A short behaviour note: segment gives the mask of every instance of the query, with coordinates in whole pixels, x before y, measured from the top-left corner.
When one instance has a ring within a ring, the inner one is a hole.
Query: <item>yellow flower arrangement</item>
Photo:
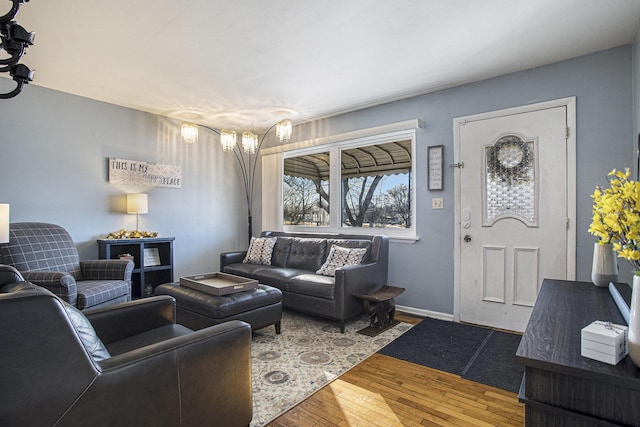
[[[619,257],[623,258],[630,262],[636,274],[640,274],[640,182],[630,180],[630,171],[627,167],[624,172],[613,169],[608,175],[609,188],[602,188],[598,185],[592,195],[594,200],[593,213],[593,219],[588,231],[593,235],[599,237],[599,244],[612,244]]]

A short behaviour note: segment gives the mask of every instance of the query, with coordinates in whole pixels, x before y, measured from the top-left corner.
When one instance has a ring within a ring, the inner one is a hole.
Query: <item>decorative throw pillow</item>
[[[110,354],[102,342],[97,336],[93,327],[85,315],[78,310],[78,309],[63,301],[63,304],[66,312],[83,345],[87,351],[93,358],[96,361],[101,361],[110,358]]]
[[[326,261],[316,273],[319,274],[329,276],[334,276],[336,268],[352,265],[360,264],[367,250],[366,248],[346,248],[335,245],[333,245],[328,256]]]
[[[258,238],[252,237],[250,243],[249,248],[245,257],[242,263],[266,265],[271,265],[271,260],[273,249],[277,240],[277,237],[272,237]]]

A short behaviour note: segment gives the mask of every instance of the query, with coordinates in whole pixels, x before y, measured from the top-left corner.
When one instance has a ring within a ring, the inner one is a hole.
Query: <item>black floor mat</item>
[[[516,362],[515,354],[522,336],[501,331],[457,323],[427,318],[378,352],[382,354],[425,366],[459,375],[464,378],[513,392],[518,391],[525,368]]]

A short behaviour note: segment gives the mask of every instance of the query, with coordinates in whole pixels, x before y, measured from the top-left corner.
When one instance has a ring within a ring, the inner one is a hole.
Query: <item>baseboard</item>
[[[396,310],[401,312],[418,316],[423,317],[428,317],[448,321],[453,321],[454,319],[453,314],[444,313],[427,310],[410,307],[406,306],[396,305]]]

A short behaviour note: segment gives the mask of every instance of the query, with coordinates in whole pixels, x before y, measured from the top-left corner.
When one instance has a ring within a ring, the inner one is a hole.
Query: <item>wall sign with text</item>
[[[432,146],[428,147],[428,190],[443,190],[443,145],[439,145],[437,146]]]
[[[182,183],[181,169],[179,166],[167,165],[115,158],[109,158],[109,183],[114,184],[122,184],[140,186],[178,188],[182,188]]]

